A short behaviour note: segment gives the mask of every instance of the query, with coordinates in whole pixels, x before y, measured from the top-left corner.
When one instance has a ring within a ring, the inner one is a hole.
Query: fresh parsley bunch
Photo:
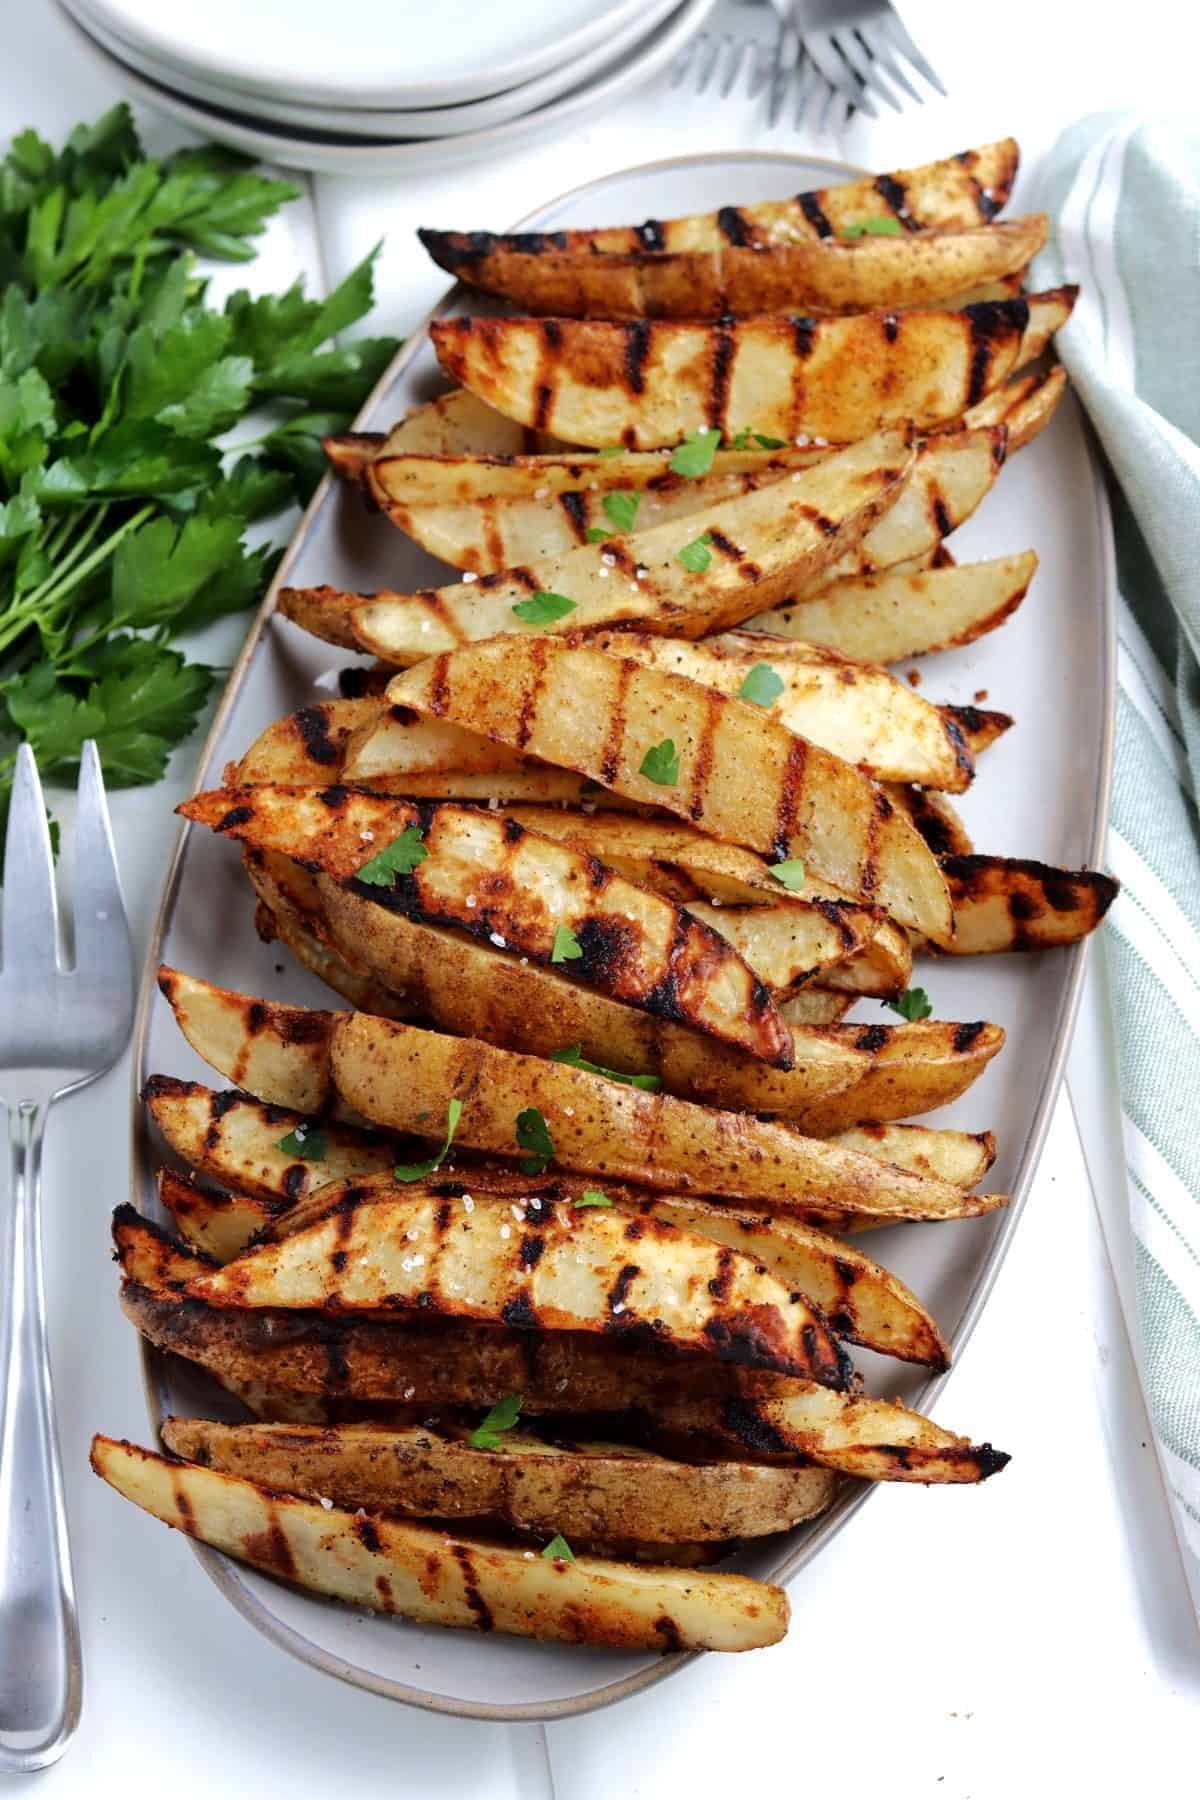
[[[185,149],[159,162],[145,158],[127,107],[120,104],[94,124],[78,127],[58,153],[30,130],[15,138],[0,167],[0,827],[6,810],[17,742],[29,739],[49,780],[73,777],[83,740],[95,737],[110,785],[137,785],[160,777],[171,748],[189,734],[216,675],[172,645],[177,634],[254,605],[270,579],[279,551],[245,544],[247,526],[307,497],[324,468],[320,436],[344,429],[395,350],[395,339],[369,338],[330,348],[327,341],[367,313],[372,305],[372,254],[323,302],[307,299],[299,283],[278,296],[235,292],[220,311],[209,305],[194,259],[252,260],[252,239],[298,189],[263,177],[234,154],[215,148]],[[255,412],[254,437],[225,454],[212,441]]]

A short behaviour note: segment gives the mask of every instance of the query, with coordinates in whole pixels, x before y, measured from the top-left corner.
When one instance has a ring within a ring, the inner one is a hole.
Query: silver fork
[[[59,965],[57,904],[49,831],[35,759],[26,744],[17,753],[0,900],[0,1083],[9,1129],[11,1179],[0,1247],[0,1774],[30,1772],[54,1762],[68,1746],[79,1720],[82,1685],[81,1655],[46,1330],[40,1216],[42,1147],[49,1108],[101,1075],[120,1055],[131,1029],[134,991],[132,948],[118,876],[98,755],[90,741],[82,753],[75,830],[74,965],[68,970]]]
[[[834,98],[840,94],[850,108],[858,108],[872,117],[879,117],[872,95],[880,98],[898,112],[904,108],[887,83],[891,82],[914,100],[923,104],[923,96],[903,71],[902,57],[940,93],[946,94],[943,84],[904,26],[889,0],[795,0],[794,16],[804,54],[828,86],[817,128],[824,129]]]

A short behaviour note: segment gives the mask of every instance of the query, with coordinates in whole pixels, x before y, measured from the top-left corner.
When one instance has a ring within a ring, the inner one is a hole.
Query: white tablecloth
[[[53,1344],[87,1669],[83,1726],[70,1754],[37,1782],[46,1796],[287,1796],[485,1800],[715,1799],[742,1790],[978,1800],[1188,1784],[1200,1722],[1200,1657],[1114,1287],[1070,1109],[1060,1103],[1034,1193],[1007,1263],[942,1410],[949,1423],[979,1425],[1014,1454],[1004,1478],[976,1491],[885,1488],[795,1585],[790,1638],[769,1655],[705,1660],[645,1697],[574,1723],[510,1728],[444,1720],[399,1708],[320,1677],[268,1646],[224,1604],[180,1537],[153,1525],[90,1477],[85,1457],[92,1430],[146,1437],[136,1342],[118,1312],[108,1259],[108,1213],[127,1189],[128,1071],[123,1066],[61,1113],[48,1150],[47,1266]],[[663,80],[577,128],[497,162],[402,181],[318,181],[272,230],[251,280],[280,287],[305,269],[313,287],[336,279],[382,235],[380,326],[407,332],[444,285],[411,238],[417,223],[499,227],[573,183],[631,163],[730,146],[800,148],[885,169],[1013,131],[1029,165],[1069,119],[1099,107],[1136,104],[1194,110],[1196,29],[1160,0],[1126,13],[1121,37],[1107,35],[1103,10],[1014,3],[999,12],[924,3],[904,10],[954,97],[853,127],[843,143],[765,131],[757,106],[679,99]],[[118,96],[69,43],[46,0],[34,0],[0,18],[0,133],[31,123],[51,139]],[[180,752],[165,787],[113,797],[119,848],[138,941],[143,946],[173,828],[170,806],[187,784],[196,743]],[[237,635],[224,626],[207,653],[228,656]],[[152,142],[174,137],[151,119]]]

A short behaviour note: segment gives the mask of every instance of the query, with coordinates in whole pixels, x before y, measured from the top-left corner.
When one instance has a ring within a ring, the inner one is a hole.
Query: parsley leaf
[[[603,447],[596,452],[597,456],[606,458],[621,455],[625,453],[625,446],[621,445]]]
[[[922,1020],[931,1016],[933,1010],[926,990],[918,987],[907,990],[898,999],[885,1001],[885,1005],[909,1022]]]
[[[806,879],[805,867],[802,861],[795,859],[790,859],[769,865],[769,873],[790,891],[796,892],[804,887]]]
[[[773,437],[754,431],[749,427],[741,429],[729,443],[731,448],[738,450],[749,450],[752,441],[763,450],[772,450],[786,447],[787,440]]]
[[[492,1407],[475,1430],[469,1436],[468,1443],[472,1448],[494,1450],[504,1448],[502,1434],[512,1429],[519,1419],[523,1404],[523,1394],[512,1393],[505,1396]]]
[[[300,1125],[279,1140],[276,1147],[284,1154],[297,1157],[303,1160],[321,1160],[326,1156],[327,1142],[325,1134],[315,1127]]]
[[[511,610],[517,618],[530,625],[544,625],[552,623],[566,616],[576,608],[577,603],[562,595],[549,591],[539,590],[526,600],[513,604]]]
[[[517,1116],[515,1134],[518,1146],[531,1153],[519,1163],[522,1171],[529,1175],[537,1175],[542,1173],[554,1156],[554,1144],[544,1116],[539,1109],[531,1107],[523,1110]]]
[[[680,772],[680,757],[673,740],[668,738],[648,749],[643,758],[639,770],[641,775],[659,785],[668,786],[678,785]]]
[[[568,1543],[561,1533],[557,1533],[542,1549],[541,1554],[544,1559],[573,1563],[577,1560]]]
[[[373,886],[395,887],[395,875],[411,873],[429,854],[420,826],[410,824],[399,836],[386,845],[356,872],[355,879]]]
[[[614,1204],[602,1190],[584,1189],[572,1204],[577,1209],[596,1207],[606,1207]]]
[[[676,447],[671,456],[669,466],[672,472],[687,478],[699,478],[709,473],[722,435],[718,428],[708,428],[688,433],[683,444]]]
[[[579,940],[570,928],[561,924],[556,927],[550,959],[554,964],[581,959],[584,953]]]
[[[618,531],[627,532],[633,531],[640,503],[641,495],[637,492],[615,491],[603,495],[601,503],[604,513]]]
[[[858,223],[846,226],[841,229],[841,237],[854,239],[864,236],[903,236],[903,228],[898,220],[891,216],[870,217]]]
[[[398,1182],[411,1183],[423,1180],[439,1168],[449,1153],[463,1110],[462,1101],[453,1097],[448,1103],[445,1137],[441,1147],[433,1158],[418,1164],[402,1164],[394,1167],[393,1176]]]
[[[762,707],[770,706],[783,690],[785,685],[782,679],[769,663],[761,662],[754,665],[748,672],[738,690],[738,698]]]
[[[629,1074],[596,1064],[582,1057],[582,1043],[576,1043],[552,1053],[551,1060],[649,1092],[656,1092],[661,1085],[659,1076],[651,1074]]]
[[[708,547],[712,540],[711,533],[706,531],[698,538],[686,545],[677,553],[676,560],[691,572],[704,573],[712,562],[712,553]]]
[[[592,544],[607,542],[611,535],[609,531],[597,526],[589,526],[586,533],[587,541]]]

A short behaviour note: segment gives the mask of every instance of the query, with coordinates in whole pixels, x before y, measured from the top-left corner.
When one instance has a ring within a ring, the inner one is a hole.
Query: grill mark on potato
[[[794,509],[804,517],[825,537],[831,537],[837,534],[838,528],[837,524],[814,507],[806,504]]]
[[[195,1535],[195,1520],[194,1511],[180,1474],[172,1473],[171,1480],[172,1495],[178,1519],[178,1528],[190,1535]]]
[[[645,379],[645,367],[650,348],[651,334],[650,326],[645,321],[633,321],[624,326],[624,351],[623,360],[625,381],[631,393],[638,395],[644,393]]]
[[[666,246],[665,235],[661,221],[651,217],[635,228],[635,233],[643,248],[650,251],[663,251]]]
[[[813,351],[818,328],[818,321],[810,316],[793,316],[790,322],[796,355],[801,360],[806,360]]]
[[[954,522],[949,512],[944,498],[935,485],[930,492],[930,504],[933,521],[940,538],[947,537],[954,527]]]
[[[491,1632],[494,1627],[493,1616],[480,1591],[474,1566],[469,1549],[461,1543],[454,1543],[449,1546],[454,1557],[458,1563],[463,1583],[464,1600],[474,1615],[476,1628],[482,1632]]]
[[[748,223],[736,206],[722,206],[716,214],[717,228],[731,245],[741,247],[752,243],[753,235]]]
[[[819,896],[814,896],[810,902],[822,915],[838,934],[839,940],[847,953],[858,947],[860,940],[858,933],[848,924],[844,915],[847,909],[853,909],[853,903]]]
[[[818,191],[796,194],[795,199],[802,213],[813,229],[818,238],[825,239],[833,235],[833,227],[821,206]]]
[[[773,840],[769,860],[786,861],[805,779],[808,746],[804,739],[795,736],[792,741],[785,766],[781,774]]]
[[[986,1021],[979,1021],[959,1024],[954,1031],[953,1046],[956,1053],[965,1054],[970,1051],[986,1027]]]
[[[682,1636],[676,1623],[668,1614],[661,1614],[654,1622],[653,1628],[662,1637],[665,1650],[669,1652],[677,1652],[682,1650],[683,1646]]]
[[[875,1055],[890,1042],[892,1027],[880,1024],[874,1024],[864,1029],[854,1040],[854,1047]]]
[[[753,1402],[734,1396],[723,1401],[720,1411],[721,1423],[739,1443],[760,1454],[786,1454],[790,1448],[787,1438],[763,1416]]]
[[[716,731],[724,711],[725,701],[715,690],[705,694],[704,714],[692,762],[688,814],[695,822],[704,816],[705,797],[713,772]]]
[[[380,1602],[381,1610],[387,1613],[395,1612],[394,1594],[391,1583],[385,1575],[376,1576],[375,1587]]]
[[[957,718],[952,715],[956,709],[948,709],[943,714],[946,733],[954,752],[956,767],[968,783],[973,781],[975,773],[974,759],[969,749]]]
[[[513,1297],[502,1307],[500,1316],[502,1323],[513,1329],[535,1331],[539,1328],[539,1317],[528,1293],[523,1291]]]
[[[506,562],[504,538],[498,514],[498,506],[494,499],[486,498],[479,503],[480,519],[489,568],[502,568]]]
[[[548,428],[554,397],[558,371],[562,360],[562,328],[555,319],[541,321],[541,341],[535,378],[535,401],[533,417],[534,430]]]
[[[434,622],[441,626],[456,644],[465,644],[468,640],[468,633],[448,608],[441,593],[436,589],[421,589],[414,597],[418,600]]]
[[[306,754],[312,761],[326,765],[336,763],[339,759],[339,749],[330,736],[327,708],[321,704],[303,708],[292,715],[293,726],[303,745]]]
[[[535,640],[531,648],[532,678],[524,684],[516,731],[517,747],[523,750],[528,742],[536,722],[542,689],[545,684],[548,652],[545,640]]]
[[[541,1259],[545,1248],[545,1237],[538,1233],[525,1233],[522,1238],[519,1251],[519,1260],[521,1268],[528,1272],[534,1271]]]
[[[729,561],[738,562],[742,557],[743,553],[740,547],[736,544],[723,533],[710,527],[707,533],[709,544]]]
[[[877,176],[873,184],[875,191],[884,202],[890,212],[908,231],[917,230],[917,223],[907,208],[907,191],[904,184],[893,175],[885,174]]]
[[[709,390],[708,421],[711,426],[725,426],[735,348],[734,335],[728,325],[722,323],[714,327],[711,336],[712,350],[709,371]]]
[[[734,1264],[734,1252],[727,1246],[722,1246],[718,1259],[718,1274],[708,1282],[708,1291],[716,1300],[723,1301],[729,1292]]]
[[[899,331],[899,324],[896,315],[888,313],[882,316],[881,322],[884,338],[889,345],[896,343]]]
[[[243,1534],[241,1541],[247,1557],[254,1562],[267,1567],[289,1580],[297,1580],[298,1573],[288,1540],[280,1522],[277,1510],[272,1502],[266,1502],[267,1524],[263,1531]]]
[[[983,301],[968,306],[962,310],[968,322],[972,348],[966,405],[975,405],[988,389],[988,380],[995,351],[999,344],[1022,334],[1028,325],[1029,304],[1023,297],[1008,301]]]
[[[576,490],[568,490],[558,494],[559,503],[566,515],[572,532],[579,543],[586,543],[588,529],[586,503],[584,495]]]
[[[377,1554],[382,1552],[382,1541],[374,1521],[365,1514],[355,1517],[352,1527],[353,1533],[369,1552]]]
[[[601,755],[599,769],[599,779],[606,785],[611,787],[619,769],[621,748],[626,730],[628,694],[633,677],[639,666],[632,659],[622,658],[616,679],[616,688],[609,710],[609,728]]]
[[[221,833],[234,829],[250,821],[254,816],[253,806],[243,805],[230,809],[214,827],[216,832]]]
[[[1007,189],[1000,198],[994,198],[983,186],[974,173],[976,159],[973,151],[955,153],[953,160],[962,166],[968,177],[980,215],[985,221],[990,222],[1001,209],[1007,196]]]

